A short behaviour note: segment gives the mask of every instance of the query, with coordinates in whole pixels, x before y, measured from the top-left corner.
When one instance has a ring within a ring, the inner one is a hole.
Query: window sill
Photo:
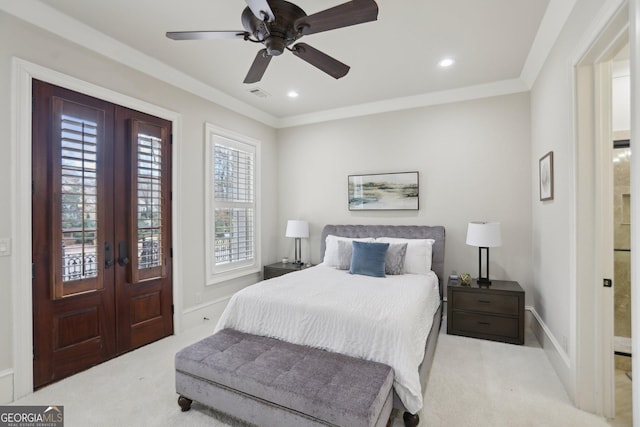
[[[232,270],[226,272],[216,273],[208,277],[207,280],[206,286],[214,286],[229,281],[247,276],[254,274],[259,274],[261,270],[260,266],[252,266],[250,267],[244,267]]]

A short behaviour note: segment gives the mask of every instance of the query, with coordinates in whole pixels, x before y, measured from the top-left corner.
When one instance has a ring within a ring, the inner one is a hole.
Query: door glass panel
[[[139,121],[134,120],[132,126],[133,154],[136,167],[133,171],[133,187],[134,229],[134,262],[132,268],[132,282],[160,277],[164,277],[165,251],[164,247],[166,226],[164,210],[167,205],[163,193],[166,177],[162,175],[165,167],[164,154],[165,133],[163,128]]]
[[[101,185],[102,170],[99,166],[103,146],[105,112],[101,109],[72,102],[61,98],[53,97],[52,102],[54,116],[52,135],[52,202],[51,229],[53,238],[51,242],[53,299],[57,299],[80,293],[102,289],[103,285],[101,278],[104,268],[104,250],[99,243],[103,241],[101,226]]]
[[[161,139],[150,135],[138,134],[138,168],[137,203],[138,243],[137,247],[138,257],[138,269],[144,269],[161,266],[162,262],[161,244],[162,240],[162,162]]]
[[[62,265],[62,280],[66,282],[74,280],[96,277],[98,272],[97,231],[97,123],[62,114],[61,125],[61,191]]]

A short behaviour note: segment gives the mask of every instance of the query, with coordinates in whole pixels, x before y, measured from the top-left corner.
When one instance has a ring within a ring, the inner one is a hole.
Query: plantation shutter
[[[255,217],[256,213],[255,188],[255,148],[250,145],[220,137],[215,137],[213,153],[213,196],[214,206],[213,210],[214,232],[214,271],[219,272],[254,264],[255,255]]]

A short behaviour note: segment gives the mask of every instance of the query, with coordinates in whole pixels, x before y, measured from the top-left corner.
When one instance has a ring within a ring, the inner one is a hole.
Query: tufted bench
[[[312,426],[377,427],[387,425],[392,408],[392,394],[393,370],[386,365],[260,336],[225,329],[185,348],[176,354],[175,361],[176,377],[176,390],[179,395],[178,403],[184,412],[190,409],[193,400],[247,422],[262,426]]]

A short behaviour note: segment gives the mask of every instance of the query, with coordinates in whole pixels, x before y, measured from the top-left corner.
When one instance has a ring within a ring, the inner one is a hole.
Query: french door
[[[32,158],[32,219],[34,362],[34,387],[43,386],[130,350],[173,334],[171,266],[171,122],[39,81],[33,80]]]

